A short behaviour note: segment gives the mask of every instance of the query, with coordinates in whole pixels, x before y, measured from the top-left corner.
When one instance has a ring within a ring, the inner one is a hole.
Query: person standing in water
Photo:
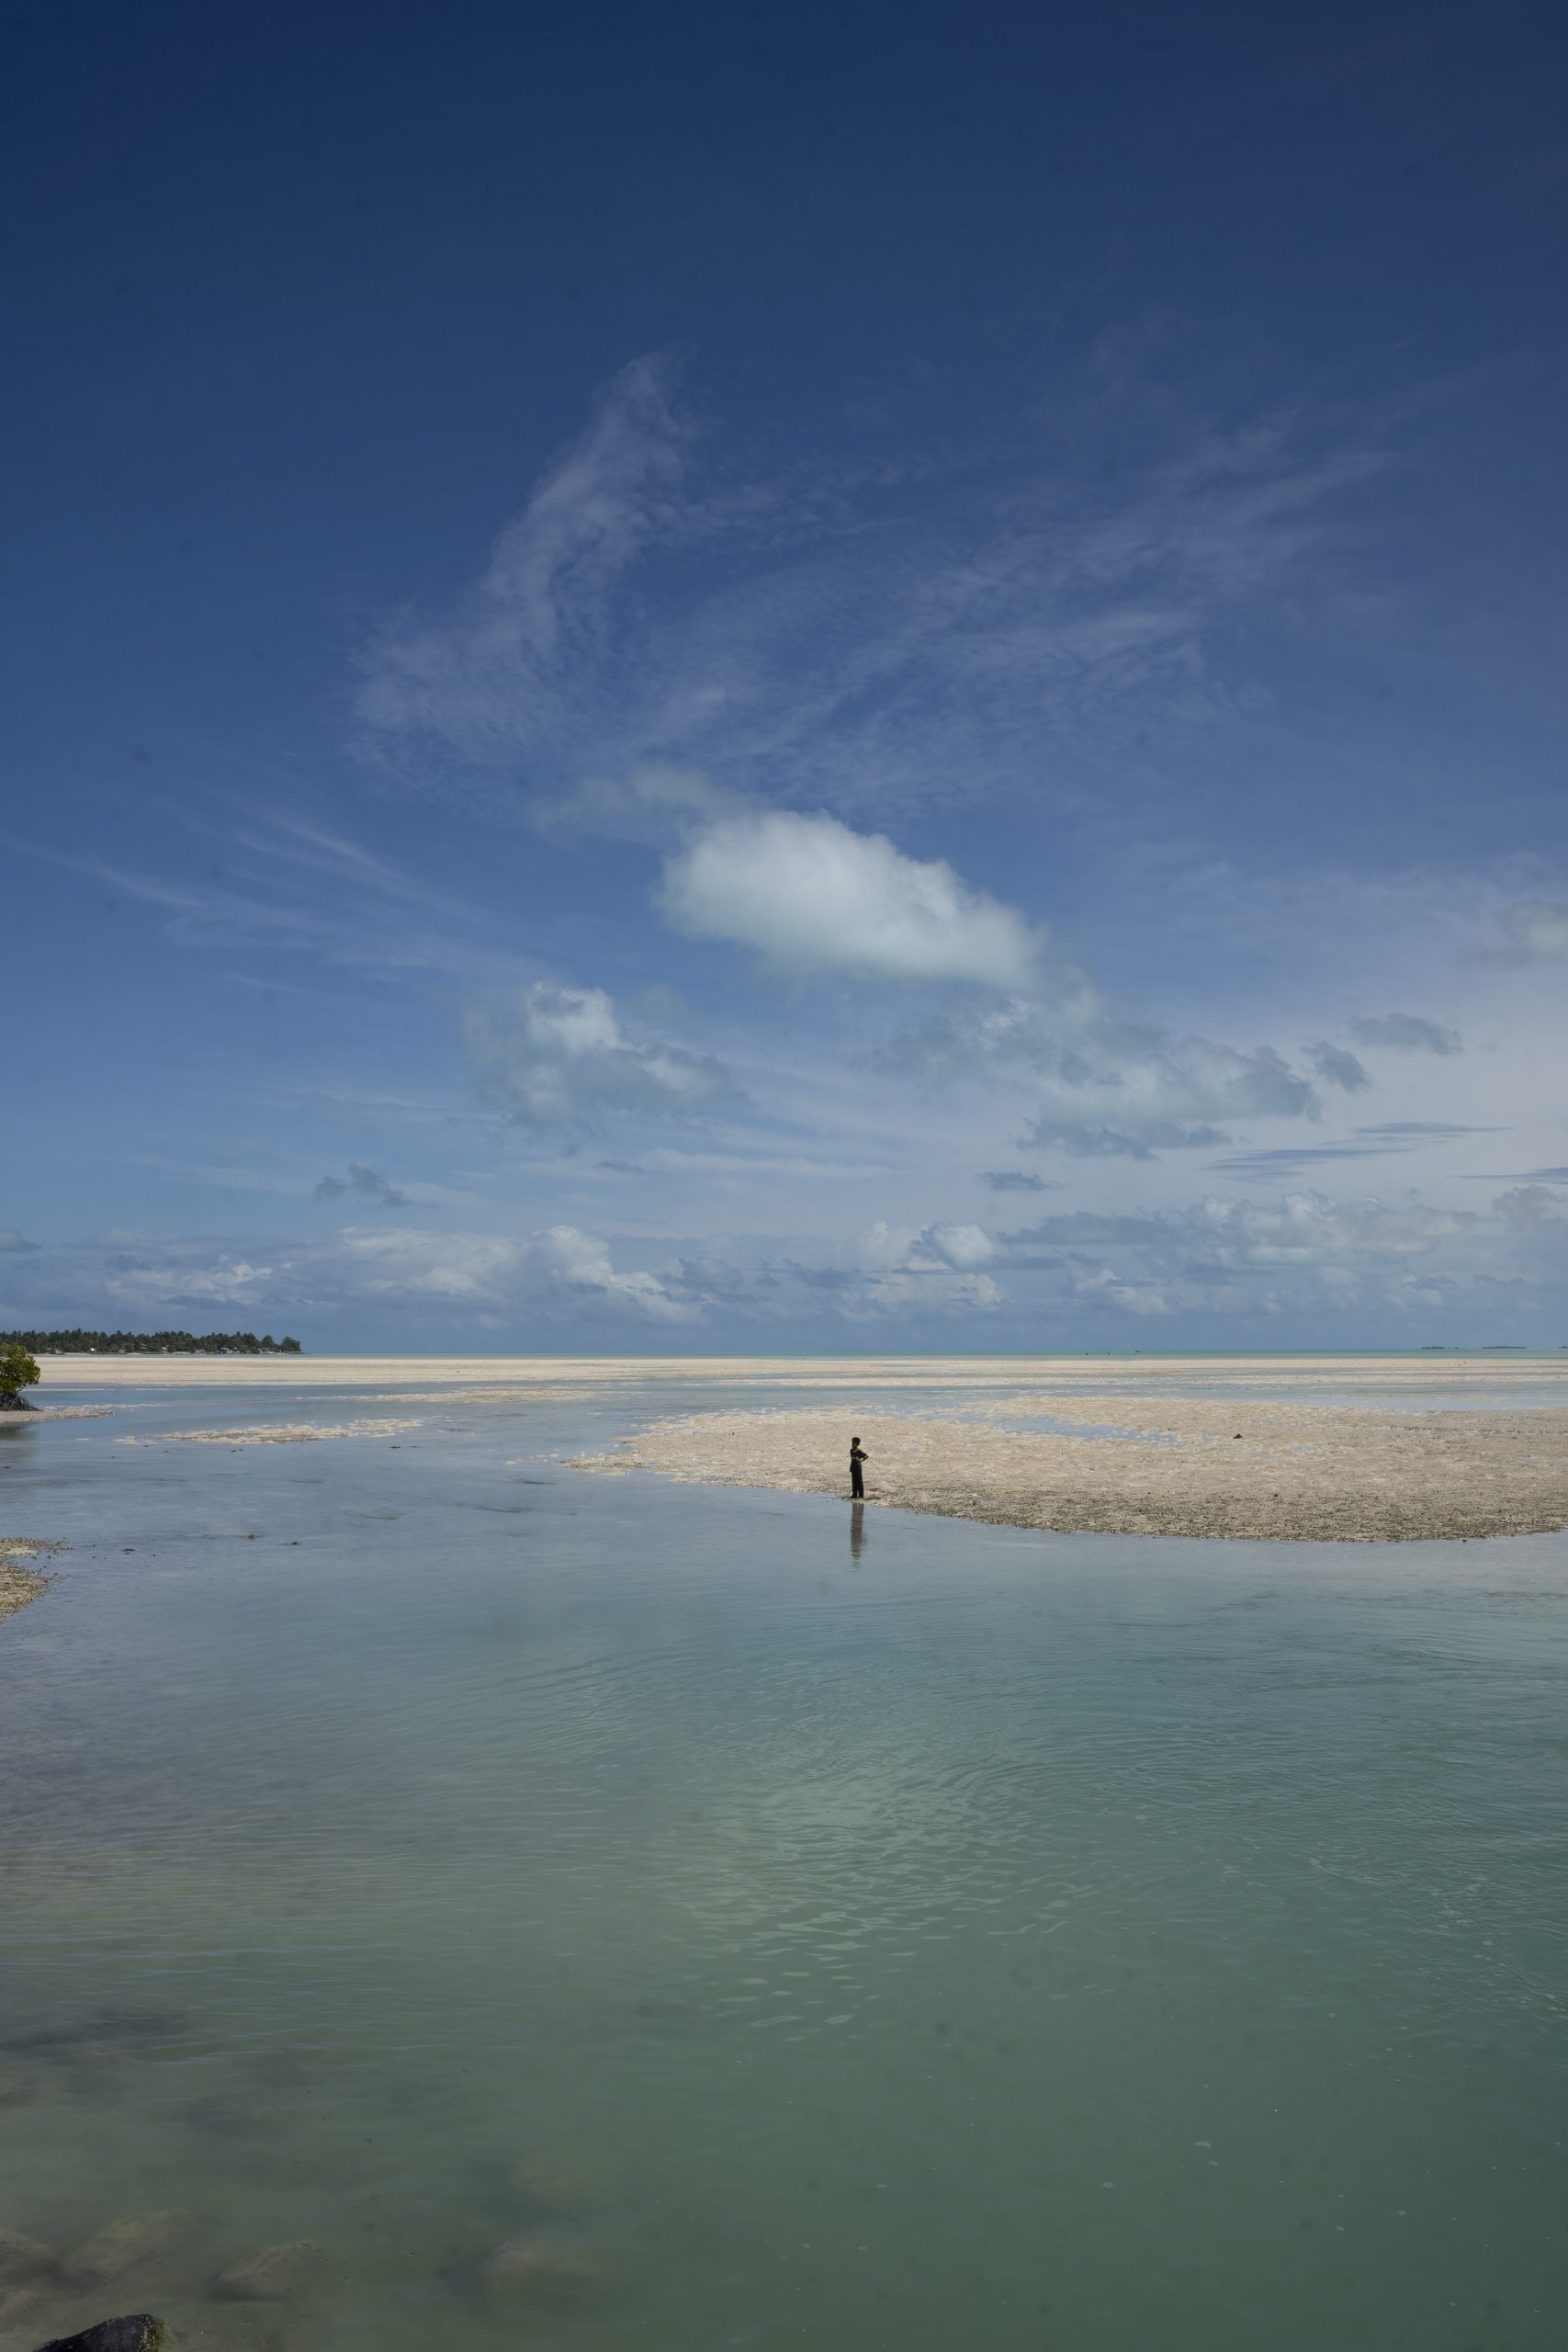
[[[863,1499],[864,1488],[862,1464],[870,1457],[861,1448],[859,1436],[852,1436],[850,1453],[850,1467],[852,1485],[852,1498],[856,1500]]]

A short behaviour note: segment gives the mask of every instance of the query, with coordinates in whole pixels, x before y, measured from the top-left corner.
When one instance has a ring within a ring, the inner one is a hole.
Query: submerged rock
[[[40,2299],[36,2290],[22,2286],[0,2289],[0,2330],[6,2330],[16,2326],[38,2310]]]
[[[62,2275],[73,2284],[94,2285],[111,2282],[165,2250],[185,2227],[185,2214],[170,2209],[114,2220],[63,2258],[61,2267]]]
[[[321,2248],[309,2241],[276,2243],[228,2265],[216,2280],[216,2291],[224,2298],[243,2301],[281,2301],[288,2299],[302,2288],[325,2259]]]
[[[284,2346],[294,2340],[288,2335],[288,2316],[286,2307],[278,2303],[205,2302],[198,2304],[174,2304],[167,2310],[165,2324],[164,2352],[284,2352]]]
[[[151,2314],[137,2314],[106,2320],[69,2337],[54,2339],[39,2348],[39,2352],[160,2352],[166,2341],[163,2321]]]
[[[0,2073],[0,2108],[22,2105],[31,2102],[38,2095],[37,2081],[26,2076],[9,2073]]]
[[[482,2284],[491,2293],[510,2299],[547,2301],[574,2295],[591,2283],[595,2273],[583,2250],[570,2241],[543,2235],[529,2235],[510,2240],[498,2248],[481,2264],[479,2274]]]
[[[53,2256],[47,2247],[25,2233],[0,2227],[0,2283],[7,2284],[34,2277],[52,2267]]]
[[[530,2152],[515,2160],[508,2168],[509,2185],[526,2200],[559,2211],[570,2212],[604,2201],[606,2184],[601,2168],[591,2159],[571,2149],[548,2149]]]

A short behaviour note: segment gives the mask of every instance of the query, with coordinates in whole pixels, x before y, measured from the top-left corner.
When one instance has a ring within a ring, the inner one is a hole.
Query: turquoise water
[[[0,2223],[67,2249],[117,2216],[175,2208],[180,2232],[112,2292],[40,2286],[6,2346],[120,2309],[164,2309],[201,2342],[315,2352],[423,2346],[846,2352],[1198,2351],[1530,2352],[1562,2340],[1568,1547],[1560,1537],[1454,1546],[1292,1546],[1044,1536],[799,1498],[582,1477],[552,1457],[614,1439],[651,1399],[431,1406],[314,1390],[118,1396],[112,1417],[10,1429],[0,1439],[0,1530],[70,1539],[51,1593],[1,1628]],[[216,2272],[267,2242],[304,2238],[323,2256],[300,2301],[278,2312],[210,2299]],[[385,1438],[242,1450],[152,1442],[164,1429],[346,1419],[418,1414],[421,1427]],[[486,2280],[485,2259],[520,2234],[557,2250],[519,2295]]]

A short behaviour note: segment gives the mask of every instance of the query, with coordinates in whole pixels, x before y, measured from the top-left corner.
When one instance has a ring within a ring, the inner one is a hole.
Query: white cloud
[[[843,1320],[909,1311],[945,1314],[964,1310],[991,1311],[1003,1304],[1003,1292],[982,1269],[996,1254],[992,1238],[975,1224],[933,1224],[923,1228],[896,1227],[878,1219],[841,1258],[827,1265],[789,1264],[786,1271],[816,1294],[818,1305]]]
[[[1568,1202],[1546,1184],[1520,1185],[1500,1194],[1494,1200],[1494,1212],[1509,1230],[1520,1233],[1568,1232]]]
[[[1040,940],[1019,912],[967,884],[943,861],[919,861],[905,855],[886,836],[857,833],[833,817],[775,810],[727,816],[700,829],[665,865],[659,903],[671,922],[690,936],[726,940],[750,949],[781,968],[900,981],[968,981],[1005,989],[1027,989],[1037,978]]]
[[[863,1262],[878,1271],[919,1273],[953,1272],[970,1272],[988,1262],[996,1255],[996,1245],[985,1229],[974,1224],[936,1223],[920,1229],[896,1228],[879,1220],[866,1236],[862,1255]]]
[[[648,1271],[617,1272],[604,1241],[569,1225],[558,1225],[523,1238],[474,1235],[440,1236],[413,1230],[344,1233],[340,1250],[366,1294],[403,1299],[431,1297],[498,1306],[518,1303],[625,1306],[658,1320],[686,1321],[700,1311],[700,1302],[681,1295],[668,1283]]]
[[[258,1302],[276,1276],[276,1266],[221,1256],[207,1265],[186,1261],[140,1263],[123,1258],[110,1259],[105,1285],[110,1296],[132,1307],[164,1306],[253,1305]]]
[[[1119,1018],[1081,975],[1061,967],[1050,998],[956,1005],[895,1040],[880,1058],[889,1071],[942,1082],[984,1077],[1029,1091],[1036,1107],[1025,1140],[1078,1157],[1148,1159],[1160,1149],[1206,1147],[1226,1140],[1223,1121],[1316,1116],[1318,1104],[1313,1087],[1271,1047],[1244,1049]]]
[[[35,1251],[39,1246],[27,1239],[17,1228],[0,1228],[0,1253],[19,1253]]]
[[[1352,1035],[1363,1046],[1409,1052],[1422,1052],[1447,1057],[1463,1051],[1463,1040],[1456,1029],[1424,1017],[1397,1012],[1384,1016],[1353,1020],[1349,1025]]]
[[[1504,910],[1500,919],[1508,936],[1510,952],[1517,960],[1527,962],[1568,960],[1568,899],[1550,900],[1538,899],[1519,902]]]
[[[1130,1278],[1105,1266],[1070,1268],[1066,1274],[1066,1292],[1075,1305],[1088,1309],[1147,1317],[1170,1314],[1181,1304],[1175,1287],[1165,1282]]]
[[[543,1127],[574,1128],[614,1114],[661,1118],[690,1116],[736,1093],[724,1069],[715,1060],[659,1041],[638,1042],[626,1033],[611,998],[604,990],[536,982],[503,1014],[478,1002],[465,1008],[462,1023],[465,1046],[486,1095],[528,1124]]]
[[[1318,1115],[1314,1088],[1269,1046],[1243,1049],[1119,1017],[1087,977],[1017,910],[967,884],[946,862],[912,860],[885,836],[858,833],[829,815],[750,810],[699,822],[666,865],[658,900],[670,921],[690,935],[725,939],[760,953],[774,968],[903,983],[968,983],[988,993],[958,1001],[874,1057],[886,1074],[941,1081],[984,1078],[1030,1090],[1036,1105],[1026,1140],[1080,1157],[1150,1158],[1159,1149],[1210,1147],[1228,1140],[1222,1121]],[[1348,1083],[1354,1057],[1339,1056],[1338,1083]]]

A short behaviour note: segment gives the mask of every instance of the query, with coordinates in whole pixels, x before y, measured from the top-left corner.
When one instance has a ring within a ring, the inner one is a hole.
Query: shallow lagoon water
[[[0,2223],[66,2246],[121,2212],[179,2208],[186,2234],[117,2295],[52,2299],[15,2341],[35,2344],[62,2317],[150,2305],[249,2345],[255,2314],[203,2300],[222,2264],[272,2240],[310,2238],[326,2256],[314,2293],[282,2324],[298,2352],[378,2346],[936,2352],[949,2346],[1531,2352],[1562,2337],[1568,1544],[1546,1537],[1468,1545],[1295,1546],[1038,1535],[795,1497],[581,1477],[558,1463],[670,1407],[669,1396],[412,1407],[316,1390],[115,1397],[112,1416],[7,1430],[0,1443],[0,1528],[70,1540],[53,1590],[0,1631],[4,1895],[0,2066],[22,2098],[0,2109]],[[156,1443],[161,1430],[408,1413],[423,1425],[391,1436],[245,1450]],[[522,2231],[581,2249],[592,2276],[515,2306],[480,2286],[483,2257]]]

